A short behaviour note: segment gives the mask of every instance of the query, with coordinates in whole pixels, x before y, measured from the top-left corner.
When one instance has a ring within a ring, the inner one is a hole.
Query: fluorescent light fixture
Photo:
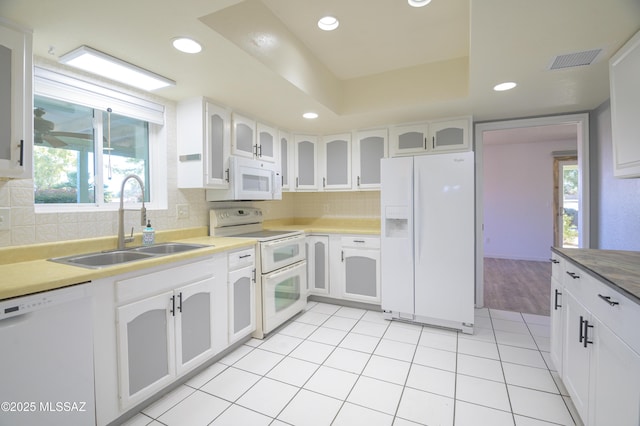
[[[432,1],[430,0],[408,0],[408,4],[413,7],[422,7],[427,5]]]
[[[314,112],[307,112],[303,114],[303,117],[306,119],[314,119],[318,118],[318,114]]]
[[[194,40],[186,37],[180,37],[174,39],[172,43],[175,48],[180,51],[186,53],[192,53],[190,54],[198,53],[202,50],[202,46]]]
[[[60,57],[59,62],[82,69],[89,72],[142,89],[150,91],[169,86],[175,85],[175,81],[166,78],[96,50],[86,46],[82,46]]]
[[[325,16],[318,21],[318,27],[323,30],[326,31],[330,31],[334,30],[339,27],[339,23],[338,19],[332,16]]]
[[[516,87],[518,85],[514,82],[505,82],[503,83],[498,84],[492,88],[496,91],[505,91],[510,90]]]

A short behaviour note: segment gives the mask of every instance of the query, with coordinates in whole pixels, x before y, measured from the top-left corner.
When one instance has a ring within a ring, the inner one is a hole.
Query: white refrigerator
[[[467,333],[473,333],[475,288],[475,237],[474,152],[464,152],[381,159],[381,286],[381,304],[386,318],[404,320],[457,329]]]

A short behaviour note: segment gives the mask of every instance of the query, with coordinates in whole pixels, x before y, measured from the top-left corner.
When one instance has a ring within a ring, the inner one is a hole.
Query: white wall
[[[602,249],[640,251],[640,179],[621,179],[613,177],[612,136],[611,131],[611,110],[608,100],[592,112],[590,120],[591,124],[592,180],[591,184],[593,205],[592,222],[594,229],[592,233],[592,247]]]
[[[553,151],[576,150],[577,141],[568,141],[521,143],[514,139],[513,143],[490,145],[484,145],[484,195],[484,257],[546,261],[549,256],[549,249],[553,244]]]

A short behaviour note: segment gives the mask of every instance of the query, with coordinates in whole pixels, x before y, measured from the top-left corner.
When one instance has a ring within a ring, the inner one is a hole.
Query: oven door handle
[[[306,265],[306,261],[302,261],[294,264],[277,270],[271,273],[265,274],[266,278],[272,279],[284,274],[290,272],[290,271],[300,267]]]
[[[268,242],[261,243],[261,245],[267,248],[275,246],[283,245],[284,244],[289,244],[292,240],[299,239],[301,244],[303,243],[305,238],[304,234],[300,235],[297,235],[290,237],[280,239]]]

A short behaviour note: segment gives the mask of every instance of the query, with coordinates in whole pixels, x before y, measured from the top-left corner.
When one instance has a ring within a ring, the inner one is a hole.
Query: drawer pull
[[[557,290],[559,289],[555,289],[554,307],[554,310],[558,310],[557,309],[562,307],[562,305],[559,305],[558,302],[558,296],[560,296],[563,294]]]
[[[548,259],[553,263],[556,264],[561,263],[556,259],[552,258]]]
[[[365,243],[365,241],[363,240],[353,240],[354,243]]]
[[[244,254],[246,255],[241,255],[240,254],[239,259],[243,259],[249,257],[251,257],[251,254]]]
[[[589,325],[589,321],[585,319],[584,324],[584,348],[587,348],[588,343],[589,344],[593,344],[593,341],[588,340],[588,329],[594,327],[593,325]]]
[[[610,306],[614,306],[619,305],[619,302],[613,301],[612,301],[610,296],[604,296],[600,294],[598,294],[598,297],[607,302]]]
[[[569,271],[565,272],[574,279],[577,279],[581,277],[577,274],[573,272]]]

